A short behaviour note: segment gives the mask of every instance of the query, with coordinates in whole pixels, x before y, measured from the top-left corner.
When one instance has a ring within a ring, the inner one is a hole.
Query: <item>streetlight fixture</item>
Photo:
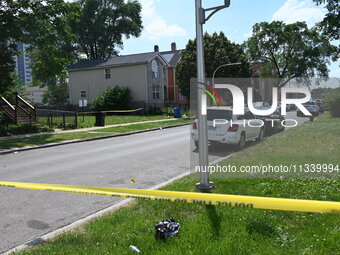
[[[199,138],[198,141],[199,161],[199,165],[201,169],[200,174],[200,183],[196,184],[197,188],[202,191],[210,191],[213,187],[213,183],[209,182],[209,175],[208,171],[203,171],[207,169],[209,165],[208,156],[208,143],[207,120],[207,95],[201,90],[205,81],[204,51],[203,42],[203,25],[216,13],[221,10],[230,6],[230,0],[224,0],[224,5],[214,7],[206,9],[202,8],[202,0],[195,0],[196,24],[196,38],[197,60],[197,81],[199,85],[198,88],[198,134]],[[206,19],[206,12],[210,12],[210,13]]]
[[[215,75],[218,70],[223,67],[228,66],[241,65],[241,63],[229,63],[227,64],[223,64],[216,68],[213,74],[212,79],[212,86],[215,87]]]

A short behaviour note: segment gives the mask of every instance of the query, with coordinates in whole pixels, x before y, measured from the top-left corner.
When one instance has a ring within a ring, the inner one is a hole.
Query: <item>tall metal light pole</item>
[[[212,79],[212,86],[215,87],[215,75],[218,70],[223,67],[228,66],[241,65],[241,63],[229,63],[227,64],[223,64],[216,68],[213,74]]]
[[[213,183],[209,182],[209,172],[205,170],[207,170],[209,165],[208,156],[208,143],[207,120],[207,95],[199,88],[203,88],[200,83],[205,83],[204,47],[203,46],[203,25],[207,21],[217,12],[230,6],[230,0],[224,0],[224,5],[219,6],[206,9],[202,9],[202,0],[195,0],[196,24],[196,32],[197,66],[197,81],[199,85],[198,92],[198,130],[199,142],[198,146],[199,156],[199,166],[201,170],[200,175],[200,182],[195,186],[202,191],[209,191],[213,188]],[[210,12],[211,12],[206,19],[206,12]]]

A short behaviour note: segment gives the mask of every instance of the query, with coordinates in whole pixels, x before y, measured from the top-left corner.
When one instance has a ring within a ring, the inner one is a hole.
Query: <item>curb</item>
[[[2,255],[9,255],[16,252],[29,248],[47,241],[61,234],[71,230],[79,227],[92,220],[102,216],[108,213],[113,212],[124,206],[128,205],[130,203],[136,199],[126,198],[119,202],[118,203],[96,212],[85,217],[81,219],[57,229],[43,235],[37,237],[32,240],[26,242],[2,253]],[[148,189],[150,190],[155,190],[172,183],[173,182],[187,176],[192,172],[188,171],[167,181],[161,183]]]
[[[27,147],[19,148],[15,148],[7,150],[0,151],[0,155],[4,155],[9,154],[16,152],[20,152],[25,151],[47,148],[59,146],[78,143],[87,142],[105,139],[117,137],[129,136],[130,135],[139,134],[154,131],[160,130],[161,129],[159,128],[151,128],[153,129],[148,129],[130,132],[126,133],[116,134],[98,137],[90,138],[79,140],[73,140],[56,143],[51,143],[40,145]],[[162,129],[167,129],[184,126],[189,125],[192,123],[187,123],[185,124],[181,124],[164,127],[161,128]]]

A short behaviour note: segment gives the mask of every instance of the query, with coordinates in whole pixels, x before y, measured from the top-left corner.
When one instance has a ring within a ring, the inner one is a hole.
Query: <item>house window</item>
[[[167,69],[165,68],[163,68],[163,75],[164,81],[166,79],[167,75],[166,73]]]
[[[158,86],[153,86],[153,99],[160,99],[160,87]]]
[[[105,69],[105,77],[106,79],[110,79],[111,77],[110,69]]]
[[[86,98],[87,96],[87,95],[86,91],[81,91],[80,94],[81,98]]]
[[[157,79],[158,78],[159,78],[158,64],[156,60],[153,60],[152,63],[152,77]]]
[[[179,92],[179,100],[185,100],[185,96],[181,93],[183,92]]]

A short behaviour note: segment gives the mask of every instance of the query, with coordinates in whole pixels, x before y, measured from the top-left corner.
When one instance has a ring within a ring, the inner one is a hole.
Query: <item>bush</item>
[[[174,109],[170,107],[166,108],[165,106],[165,108],[161,108],[162,115],[173,116],[174,116]]]
[[[6,120],[7,121],[5,113],[2,111],[0,111],[0,125],[5,124],[6,124]]]
[[[332,117],[340,117],[340,91],[337,91],[331,94],[327,97],[325,102],[327,107],[329,110]]]
[[[116,110],[125,110],[129,108],[132,99],[131,92],[130,88],[126,87],[124,88],[122,87],[117,86],[113,88],[109,88],[95,99],[92,105],[91,109],[95,111]]]
[[[0,125],[0,136],[20,135],[23,134],[31,134],[35,133],[48,132],[53,131],[53,129],[51,129],[46,126],[32,126],[28,124],[23,124],[17,125],[12,124],[8,125]]]

